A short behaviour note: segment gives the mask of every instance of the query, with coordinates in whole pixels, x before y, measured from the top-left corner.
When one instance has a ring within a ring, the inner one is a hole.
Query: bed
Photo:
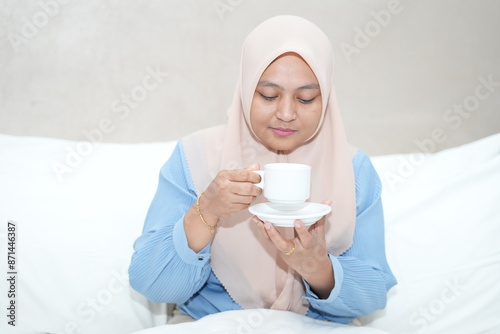
[[[6,135],[0,135],[0,254],[4,280],[0,280],[0,291],[2,310],[1,333],[101,333],[114,334],[137,333],[327,333],[500,333],[500,133],[461,146],[430,154],[419,153],[376,156],[372,158],[383,184],[383,198],[386,220],[386,248],[388,260],[400,284],[389,291],[387,308],[358,319],[351,325],[340,325],[281,311],[253,310],[224,312],[189,323],[165,325],[170,316],[167,305],[151,303],[131,288],[128,282],[127,271],[134,241],[140,234],[145,215],[156,188],[159,169],[173,150],[176,141],[135,144],[118,144]]]

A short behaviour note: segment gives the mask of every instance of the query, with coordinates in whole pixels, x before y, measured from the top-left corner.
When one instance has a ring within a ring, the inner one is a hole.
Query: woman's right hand
[[[235,170],[224,170],[219,172],[200,198],[200,207],[202,212],[217,219],[225,216],[229,216],[245,209],[252,203],[256,196],[260,195],[262,190],[254,184],[260,183],[260,175],[252,171],[261,169],[258,163],[247,168]]]

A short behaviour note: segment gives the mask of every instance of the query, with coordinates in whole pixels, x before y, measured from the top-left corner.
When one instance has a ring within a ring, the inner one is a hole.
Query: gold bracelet
[[[199,203],[200,199],[204,192],[202,192],[198,197],[196,204],[197,211],[201,220],[204,224],[210,231],[213,235],[218,227],[219,219],[217,221],[215,225],[216,226],[214,226],[207,224],[207,223],[202,215],[200,208],[200,204]]]

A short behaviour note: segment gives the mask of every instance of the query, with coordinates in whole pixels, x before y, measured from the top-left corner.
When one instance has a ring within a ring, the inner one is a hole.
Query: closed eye
[[[269,96],[264,95],[261,93],[259,93],[261,97],[265,99],[265,100],[272,101],[276,99],[278,97],[276,96],[271,97]]]
[[[308,100],[298,98],[300,99],[298,99],[301,103],[306,104],[308,104],[314,101],[316,97]]]

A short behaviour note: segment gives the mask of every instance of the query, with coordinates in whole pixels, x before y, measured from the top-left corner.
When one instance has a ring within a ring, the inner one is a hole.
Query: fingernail
[[[270,230],[271,228],[271,224],[269,222],[265,222],[264,226],[266,230]]]
[[[300,222],[301,221],[296,220],[298,221],[295,221],[294,225],[296,228],[300,228],[302,226]]]

